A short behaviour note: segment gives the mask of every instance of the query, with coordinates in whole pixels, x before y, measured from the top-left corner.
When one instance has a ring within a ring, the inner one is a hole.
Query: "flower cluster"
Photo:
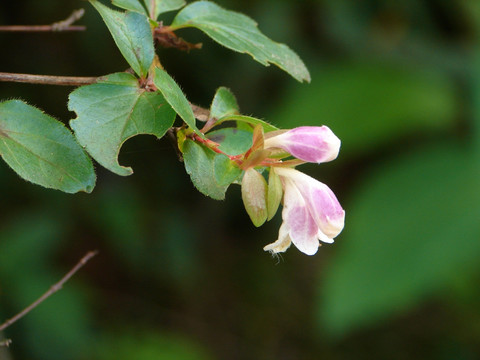
[[[303,126],[290,130],[266,134],[261,151],[266,156],[275,156],[283,152],[294,157],[299,160],[275,161],[270,162],[268,185],[262,174],[254,169],[255,163],[245,170],[245,174],[242,183],[242,196],[247,211],[254,224],[258,226],[271,219],[276,212],[283,196],[282,224],[280,228],[278,240],[268,245],[263,249],[273,253],[284,252],[292,243],[302,252],[310,256],[317,252],[320,242],[332,243],[334,239],[343,229],[345,213],[334,194],[328,186],[305,174],[292,167],[304,162],[322,163],[333,160],[337,157],[340,147],[340,141],[327,126],[315,127]]]

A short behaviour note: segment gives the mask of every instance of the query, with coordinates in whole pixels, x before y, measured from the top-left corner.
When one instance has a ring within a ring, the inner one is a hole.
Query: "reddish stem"
[[[243,154],[237,155],[229,155],[219,149],[220,144],[217,143],[209,139],[205,139],[195,134],[192,135],[192,140],[203,144],[210,149],[216,153],[226,155],[231,161],[235,161],[238,165],[242,163]]]

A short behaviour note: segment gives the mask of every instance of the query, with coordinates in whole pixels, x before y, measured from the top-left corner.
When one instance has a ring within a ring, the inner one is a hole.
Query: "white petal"
[[[288,168],[279,168],[275,170],[279,176],[289,179],[297,188],[306,203],[311,215],[324,234],[331,238],[333,238],[341,232],[344,226],[344,221],[345,213],[334,194],[328,186],[309,176],[297,170]]]
[[[289,230],[288,225],[284,224],[283,222],[279,230],[279,238],[275,242],[268,245],[264,247],[264,251],[269,251],[273,253],[285,252],[289,247],[291,244],[291,240],[289,236]]]
[[[325,243],[334,243],[334,239],[329,237],[326,235],[320,230],[319,229],[317,236],[319,240]]]

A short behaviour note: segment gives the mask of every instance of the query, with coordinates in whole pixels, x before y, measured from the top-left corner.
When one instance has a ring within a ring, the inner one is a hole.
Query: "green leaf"
[[[233,156],[242,154],[246,152],[252,145],[252,133],[244,130],[239,130],[235,128],[223,128],[218,130],[207,133],[207,138],[219,144],[220,144],[219,149],[225,153]]]
[[[280,130],[278,128],[260,119],[255,118],[253,117],[241,115],[228,115],[219,120],[216,124],[217,125],[218,125],[226,121],[235,121],[246,124],[251,125],[251,128],[253,132],[253,128],[257,125],[261,125],[262,126],[265,133],[272,131]]]
[[[168,73],[161,69],[157,68],[155,70],[154,84],[163,95],[167,101],[175,111],[190,128],[198,135],[204,138],[204,135],[200,132],[196,126],[196,122],[194,114],[189,102],[184,94],[173,78]]]
[[[401,313],[420,300],[446,288],[450,282],[455,282],[459,275],[477,265],[480,254],[480,225],[479,221],[480,207],[480,193],[477,188],[480,181],[480,169],[471,155],[452,146],[443,146],[411,154],[396,162],[390,162],[385,167],[370,175],[349,206],[348,213],[353,215],[348,219],[345,231],[338,241],[338,251],[327,269],[323,269],[323,302],[318,301],[323,323],[332,334],[343,335],[353,329],[382,320],[390,315]]]
[[[80,191],[91,192],[95,185],[95,174],[91,161],[70,132],[63,124],[34,107],[18,100],[13,100],[0,103],[0,154],[10,167],[24,179],[33,183],[49,188],[57,189],[69,193],[75,193]]]
[[[194,141],[187,139],[183,145],[183,154],[186,171],[189,174],[194,185],[199,191],[205,195],[217,200],[223,200],[225,197],[225,193],[229,185],[219,185],[215,176],[215,158],[217,154],[211,150],[194,142]]]
[[[227,186],[234,182],[242,174],[242,170],[235,165],[227,156],[222,154],[215,155],[214,164],[214,169],[215,179],[217,183],[221,186]]]
[[[249,124],[249,123],[243,121],[239,121],[237,122],[236,123],[236,129],[249,132],[250,133],[252,133],[254,128],[254,126]],[[266,132],[264,128],[264,133]]]
[[[212,102],[210,109],[210,118],[214,118],[219,119],[226,116],[239,114],[239,107],[237,103],[236,99],[232,92],[228,89],[224,87],[220,87],[217,91]]]
[[[144,15],[137,12],[128,12],[124,13],[113,10],[107,7],[95,0],[90,0],[91,4],[95,7],[102,17],[108,28],[115,42],[123,56],[135,72],[141,77],[146,77],[154,58],[154,48],[152,32],[149,23],[148,18]]]
[[[374,151],[378,146],[387,145],[400,138],[423,131],[438,131],[444,129],[450,129],[458,114],[459,109],[455,86],[450,77],[443,73],[430,69],[421,69],[394,64],[382,63],[340,63],[336,62],[327,66],[323,65],[314,71],[314,76],[322,80],[314,83],[307,88],[301,87],[292,87],[279,102],[268,118],[275,119],[275,124],[282,128],[292,128],[303,125],[321,126],[328,125],[342,141],[341,159],[350,154],[357,156],[362,152]]]
[[[216,118],[215,127],[227,121],[237,121],[237,128],[244,131],[252,132],[255,126],[260,125],[263,127],[264,132],[268,132],[278,130],[276,127],[262,120],[248,116],[240,115],[239,112],[239,107],[235,97],[230,90],[224,87],[220,87],[217,91],[212,102],[210,109],[210,118]]]
[[[160,14],[171,11],[179,9],[187,3],[183,0],[143,0],[150,14],[154,14],[154,20],[156,20]]]
[[[103,82],[78,88],[70,94],[68,106],[70,111],[76,111],[77,119],[71,120],[70,125],[81,145],[85,147],[92,157],[103,166],[116,174],[123,176],[133,174],[132,168],[120,166],[118,162],[118,154],[123,143],[128,139],[139,134],[151,134],[161,138],[173,124],[175,117],[175,113],[159,92],[148,92],[139,87],[138,81],[133,75],[125,73],[116,73],[108,76]]]
[[[242,185],[241,189],[243,202],[246,210],[253,224],[257,227],[261,226],[267,219],[268,212],[267,211],[267,184],[264,177],[258,172],[252,168],[246,170],[242,180]]]
[[[139,1],[140,0],[112,0],[112,4],[116,6],[130,11],[134,11],[138,12],[142,14],[148,15],[145,8],[143,7]]]
[[[189,27],[194,27],[201,30],[218,43],[232,50],[243,53],[248,53],[257,61],[266,66],[272,63],[278,66],[299,81],[310,81],[310,74],[302,61],[295,52],[294,52],[285,45],[274,42],[259,31],[257,27],[257,23],[252,19],[242,14],[224,9],[214,3],[207,1],[197,1],[187,6],[178,13],[171,26],[173,30]]]

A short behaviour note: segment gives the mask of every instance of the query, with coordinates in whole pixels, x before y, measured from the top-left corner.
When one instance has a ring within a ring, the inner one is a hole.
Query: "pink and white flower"
[[[264,144],[264,148],[279,148],[289,153],[295,157],[306,162],[319,163],[330,161],[335,159],[338,155],[341,142],[339,138],[326,126],[316,127],[318,126],[301,126],[270,137],[266,136]]]
[[[333,160],[338,156],[341,143],[338,137],[326,126],[316,127],[304,126],[285,131],[279,131],[265,134],[264,140],[259,147],[263,154],[256,148],[257,154],[268,156],[274,155],[270,161],[260,162],[251,162],[246,168],[244,179],[242,183],[242,195],[246,209],[255,225],[259,226],[274,216],[281,199],[283,190],[283,209],[282,214],[283,222],[279,230],[279,237],[275,242],[264,247],[264,250],[274,253],[285,252],[292,242],[302,252],[308,255],[316,254],[321,242],[332,243],[337,235],[343,230],[344,224],[345,212],[334,194],[328,186],[305,174],[289,166],[297,165],[302,162],[308,162],[321,163]],[[266,164],[270,169],[269,181],[267,185],[263,176],[254,169],[255,165],[251,164]],[[285,152],[302,161],[279,161],[277,155],[283,156]],[[263,151],[266,149],[274,151]]]
[[[275,171],[280,178],[284,189],[284,195],[282,216],[283,222],[280,228],[278,240],[263,249],[273,253],[284,252],[293,243],[300,251],[308,255],[312,255],[316,253],[320,245],[319,240],[328,243],[332,243],[334,238],[343,230],[345,213],[334,194],[328,186],[305,174],[292,168],[274,167],[269,171]]]

